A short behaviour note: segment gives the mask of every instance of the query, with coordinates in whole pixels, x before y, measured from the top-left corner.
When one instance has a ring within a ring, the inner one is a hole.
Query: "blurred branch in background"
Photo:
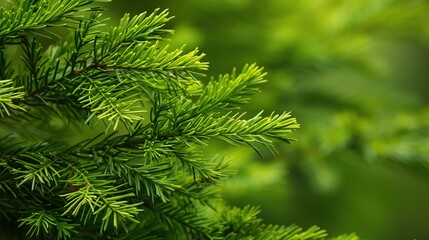
[[[282,149],[280,156],[285,156],[261,167],[252,154],[241,150],[235,153],[234,161],[241,174],[230,183],[224,194],[231,201],[239,204],[243,199],[262,205],[262,214],[267,222],[292,223],[308,226],[318,223],[336,233],[355,231],[362,237],[370,239],[422,239],[429,235],[429,231],[424,219],[429,213],[424,204],[429,195],[429,137],[428,79],[429,75],[429,2],[416,0],[343,1],[333,0],[275,1],[239,0],[210,0],[204,1],[185,0],[181,1],[146,1],[137,6],[116,1],[118,12],[149,10],[158,7],[170,8],[173,15],[180,16],[181,20],[176,22],[174,39],[177,44],[187,43],[190,50],[198,45],[206,55],[216,74],[228,71],[230,67],[247,62],[256,62],[265,66],[271,82],[262,90],[267,93],[253,100],[246,111],[253,112],[257,109],[278,110],[291,109],[302,125],[302,129],[294,135],[300,140],[292,148]]]

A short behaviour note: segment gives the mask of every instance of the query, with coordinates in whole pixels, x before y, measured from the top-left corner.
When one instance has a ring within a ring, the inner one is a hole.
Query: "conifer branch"
[[[271,114],[271,117],[261,117],[262,111],[258,115],[248,120],[242,120],[242,115],[237,114],[231,117],[228,116],[228,114],[218,118],[214,118],[213,116],[201,116],[193,119],[185,124],[179,125],[179,129],[181,135],[198,142],[204,142],[204,139],[213,138],[218,138],[224,140],[233,144],[244,145],[255,142],[260,143],[267,146],[271,146],[273,139],[289,142],[293,140],[286,135],[299,127],[294,118],[290,118],[290,113],[284,113],[280,115]]]
[[[13,82],[14,81],[10,79],[8,80],[0,80],[0,114],[3,118],[5,114],[9,116],[11,115],[11,110],[18,110],[25,111],[25,109],[15,104],[16,101],[21,99],[23,98],[25,94],[21,91],[22,87],[14,87],[12,86]]]
[[[0,9],[0,38],[4,39],[18,37],[20,32],[35,30],[41,30],[48,27],[63,26],[71,26],[66,20],[74,20],[80,17],[74,13],[85,11],[95,11],[101,9],[98,7],[86,7],[90,4],[96,2],[108,2],[111,0],[70,0],[48,1],[21,0],[18,4],[14,5],[12,9],[8,10],[2,7]]]
[[[198,238],[209,239],[211,238],[210,230],[211,220],[206,218],[195,216],[190,209],[190,207],[180,206],[174,206],[173,204],[165,203],[162,203],[154,205],[149,205],[148,211],[152,211],[156,216],[160,217],[162,222],[166,223],[168,230],[174,232],[179,236],[185,233],[184,235],[185,237],[187,232],[190,232],[191,236]]]
[[[164,202],[170,201],[170,197],[172,194],[172,192],[177,192],[184,193],[189,195],[185,189],[182,189],[182,186],[175,183],[174,179],[170,176],[174,173],[170,164],[162,164],[151,166],[144,165],[140,167],[133,167],[129,165],[124,162],[118,162],[115,164],[118,170],[118,175],[123,178],[123,181],[134,187],[137,194],[144,192],[145,195],[151,197],[152,202],[155,202],[155,197],[158,197]]]
[[[249,65],[245,65],[240,73],[238,74],[235,68],[231,74],[220,75],[218,82],[212,79],[206,87],[195,105],[198,106],[193,110],[196,112],[205,112],[217,109],[229,110],[248,103],[250,96],[257,94],[259,90],[256,85],[266,82],[265,78],[266,74],[263,69],[253,64]]]
[[[241,209],[235,207],[227,210],[222,213],[221,218],[224,224],[222,231],[222,235],[227,239],[243,239],[250,238],[260,240],[268,239],[307,240],[325,239],[327,235],[325,231],[313,226],[306,230],[294,225],[287,227],[275,225],[266,225],[261,222],[261,220],[255,216],[260,212],[259,208],[250,206],[246,206]]]
[[[21,219],[20,220],[19,228],[25,225],[29,227],[27,234],[29,237],[44,236],[49,236],[51,237],[56,236],[57,239],[70,239],[73,232],[76,232],[75,228],[76,224],[71,223],[71,220],[60,216],[54,212],[50,212],[43,210],[42,211],[30,213],[29,216]]]
[[[140,120],[142,119],[141,114],[145,111],[141,108],[140,97],[139,99],[140,92],[135,91],[138,86],[131,86],[125,81],[117,80],[119,81],[113,81],[118,77],[113,77],[108,74],[100,75],[97,77],[82,74],[85,79],[82,82],[74,91],[74,93],[80,92],[81,97],[78,100],[82,103],[84,108],[89,107],[94,114],[89,117],[87,121],[89,121],[95,113],[99,119],[107,118],[109,122],[113,123],[113,129],[116,129],[120,121],[126,123]]]
[[[159,13],[159,9],[157,9],[147,17],[147,11],[131,18],[129,14],[125,14],[123,18],[120,21],[118,27],[112,27],[110,31],[104,36],[101,46],[100,53],[102,55],[99,60],[103,60],[104,56],[108,56],[110,52],[115,52],[119,47],[138,42],[145,42],[153,40],[161,40],[164,34],[172,34],[171,30],[162,29],[166,23],[172,18],[168,16],[169,12],[165,10]]]

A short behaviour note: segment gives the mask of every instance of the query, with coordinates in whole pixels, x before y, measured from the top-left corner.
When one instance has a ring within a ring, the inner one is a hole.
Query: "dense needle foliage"
[[[0,215],[1,236],[10,238],[51,239],[326,239],[327,234],[315,226],[305,230],[295,226],[287,227],[263,224],[257,216],[259,209],[251,206],[240,208],[230,207],[222,201],[219,192],[222,180],[234,174],[227,168],[227,161],[221,156],[206,156],[203,151],[214,139],[250,147],[258,152],[260,148],[267,148],[275,153],[274,142],[292,142],[288,134],[299,126],[288,112],[267,114],[262,111],[255,116],[247,116],[239,109],[258,91],[258,85],[266,81],[264,70],[253,63],[203,83],[208,64],[197,50],[186,52],[182,49],[171,49],[162,41],[170,32],[163,27],[170,18],[167,11],[158,10],[150,14],[145,13],[132,17],[126,14],[117,26],[105,30],[100,8],[92,5],[106,0],[22,0],[5,4],[0,9]],[[338,237],[333,239],[359,239],[353,234]],[[52,38],[52,44],[40,41]]]

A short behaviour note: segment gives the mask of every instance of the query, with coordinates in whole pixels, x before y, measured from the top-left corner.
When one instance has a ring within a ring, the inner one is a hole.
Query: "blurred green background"
[[[204,59],[210,62],[210,75],[229,72],[235,67],[254,62],[266,67],[269,82],[262,87],[262,92],[243,110],[253,114],[264,108],[267,115],[272,111],[291,111],[302,126],[293,136],[299,140],[292,145],[278,145],[279,154],[276,158],[268,151],[262,151],[263,159],[249,149],[233,148],[218,144],[208,150],[213,154],[221,153],[231,157],[232,168],[240,170],[238,175],[227,182],[223,194],[230,204],[241,206],[248,203],[262,206],[262,216],[267,223],[297,224],[303,227],[317,225],[327,230],[333,235],[354,231],[364,239],[429,239],[429,42],[429,1],[415,0],[264,0],[245,0],[117,1],[105,5],[112,22],[116,22],[126,12],[137,14],[144,11],[152,11],[156,8],[169,9],[174,18],[168,27],[177,30],[170,44],[177,47],[187,43],[187,50],[197,47],[208,56]]]

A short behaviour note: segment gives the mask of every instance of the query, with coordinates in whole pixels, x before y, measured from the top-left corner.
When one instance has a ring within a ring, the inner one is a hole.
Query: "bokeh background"
[[[235,0],[183,0],[179,1],[163,0],[142,1],[118,0],[105,6],[113,24],[126,12],[137,14],[144,11],[152,12],[155,8],[168,9],[174,17],[168,26],[177,32],[171,38],[171,45],[179,47],[185,44],[189,50],[197,47],[208,56],[204,59],[210,62],[209,76],[230,72],[232,68],[255,62],[265,67],[270,81],[261,87],[262,91],[243,111],[253,114],[264,108],[266,115],[273,111],[291,111],[302,126],[293,136],[299,140],[291,145],[278,145],[278,156],[274,156],[268,151],[262,151],[263,159],[251,150],[226,146],[216,143],[208,151],[212,154],[224,154],[231,159],[231,168],[239,170],[237,176],[226,183],[223,194],[230,204],[241,206],[248,204],[260,205],[265,222],[289,225],[294,223],[304,227],[316,225],[328,230],[332,236],[354,231],[364,239],[387,239],[391,240],[418,239],[429,239],[429,19],[429,1],[419,0]]]

